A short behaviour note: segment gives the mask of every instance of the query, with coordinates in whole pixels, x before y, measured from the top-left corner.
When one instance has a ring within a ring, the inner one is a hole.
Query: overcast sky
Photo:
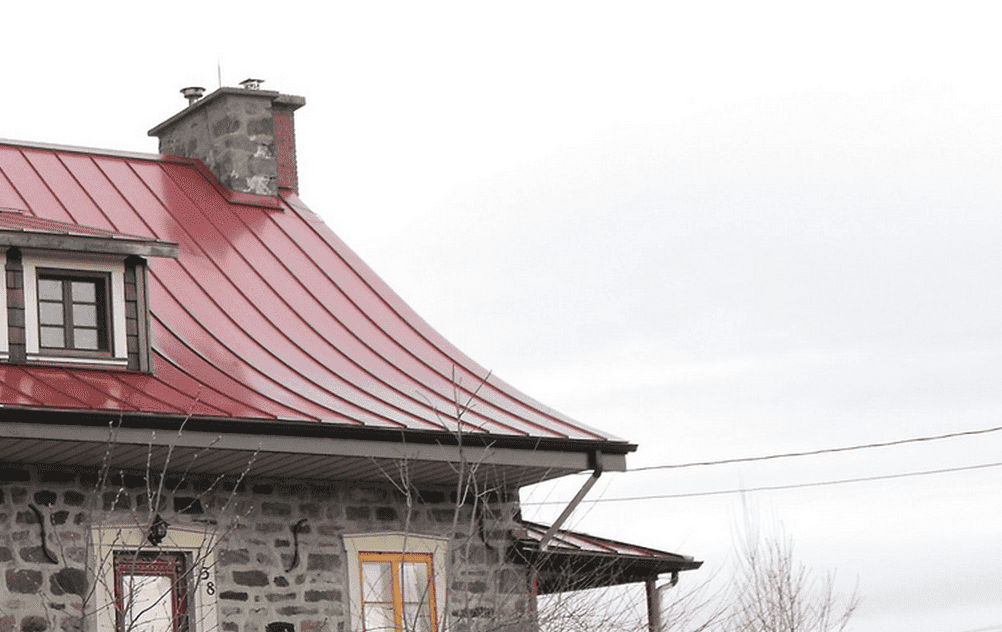
[[[1002,426],[1002,281],[1002,179],[1002,39],[990,3],[560,2],[365,3],[241,2],[13,3],[5,8],[2,138],[156,152],[146,131],[184,106],[179,88],[264,78],[266,88],[307,97],[297,116],[301,198],[434,326],[487,368],[531,395],[585,423],[640,444],[630,467],[800,451]],[[860,632],[993,632],[1002,628],[1002,467],[960,472],[744,495],[762,526],[786,530],[805,564],[835,570],[847,590],[858,581],[862,602],[853,627]],[[1002,463],[1002,433],[867,451],[727,466],[604,475],[570,525],[581,530],[695,556],[706,570],[686,575],[679,589],[727,568],[743,509],[741,495],[621,501],[617,498],[745,489]],[[566,501],[584,480],[524,492],[526,502]],[[549,521],[564,505],[526,505],[525,516]]]

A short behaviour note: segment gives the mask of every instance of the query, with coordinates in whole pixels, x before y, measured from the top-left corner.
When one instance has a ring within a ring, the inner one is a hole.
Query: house
[[[654,580],[701,564],[688,557],[596,538],[520,519],[518,488],[573,473],[593,472],[569,512],[603,471],[622,471],[636,446],[562,416],[495,377],[442,338],[381,281],[298,197],[293,114],[305,100],[265,89],[251,79],[239,88],[185,89],[190,105],[153,129],[160,156],[0,141],[0,246],[4,250],[0,322],[0,631],[340,632],[351,630],[529,630],[537,625],[536,595],[585,587]]]

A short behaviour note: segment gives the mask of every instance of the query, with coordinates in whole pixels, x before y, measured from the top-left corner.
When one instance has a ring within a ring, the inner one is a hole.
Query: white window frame
[[[70,254],[34,251],[26,251],[23,255],[26,359],[30,362],[39,362],[128,367],[124,284],[125,264],[124,258],[90,255],[83,253]],[[110,275],[110,310],[108,319],[111,324],[111,336],[109,340],[110,358],[67,356],[47,352],[41,355],[39,341],[39,321],[37,288],[39,268],[87,272],[102,273]]]
[[[92,630],[99,632],[117,632],[114,551],[158,551],[187,553],[192,566],[190,583],[191,589],[188,594],[190,618],[187,632],[217,632],[217,614],[218,584],[215,578],[215,549],[218,544],[214,527],[205,528],[187,525],[170,525],[166,537],[160,546],[153,546],[147,541],[148,529],[137,527],[133,522],[128,524],[103,524],[91,528],[92,577],[95,581],[94,601],[91,612],[85,613],[92,618]]]
[[[352,632],[359,632],[363,629],[362,618],[361,579],[359,557],[359,553],[388,553],[405,554],[418,553],[431,554],[436,613],[439,631],[447,628],[444,624],[448,592],[446,568],[449,540],[445,538],[399,532],[383,532],[363,534],[344,535],[343,540],[347,557],[347,564],[349,596],[349,612]]]

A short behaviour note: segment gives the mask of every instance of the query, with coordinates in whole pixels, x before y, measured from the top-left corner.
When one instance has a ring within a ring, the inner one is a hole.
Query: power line
[[[1002,630],[1002,623],[997,625],[991,625],[986,627],[982,627],[960,631],[963,632],[992,632]]]
[[[898,440],[822,449],[800,452],[783,453],[768,455],[676,464],[672,464],[649,466],[630,469],[628,472],[634,472],[665,469],[678,469],[702,466],[709,466],[771,460],[785,458],[809,456],[895,446],[912,443],[935,441],[945,439],[986,434],[1002,431],[1002,425],[990,428],[928,436],[924,436]]]
[[[767,491],[774,491],[845,484],[886,480],[950,473],[998,467],[1002,466],[1001,462],[969,466],[865,477],[805,483],[709,491],[671,494],[583,500],[581,504],[588,503],[620,502],[701,497]],[[569,501],[556,501],[522,502],[522,506],[535,505],[565,504]]]

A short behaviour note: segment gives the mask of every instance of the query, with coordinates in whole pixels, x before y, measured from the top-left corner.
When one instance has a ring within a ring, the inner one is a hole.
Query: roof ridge
[[[47,143],[0,138],[0,145],[54,151],[123,158],[145,160],[160,162],[166,161],[188,163],[193,161],[188,159],[151,153],[137,152],[80,146]]]

